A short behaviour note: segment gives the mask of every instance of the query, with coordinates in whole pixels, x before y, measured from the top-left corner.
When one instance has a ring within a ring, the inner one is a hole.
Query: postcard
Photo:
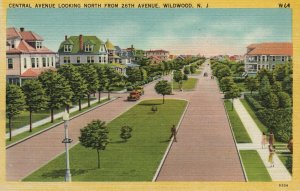
[[[87,2],[54,0],[46,1],[19,1],[7,0],[2,3],[1,38],[1,125],[2,129],[0,190],[216,190],[265,190],[294,191],[299,190],[299,116],[299,59],[299,2],[255,1],[150,1],[91,1]]]

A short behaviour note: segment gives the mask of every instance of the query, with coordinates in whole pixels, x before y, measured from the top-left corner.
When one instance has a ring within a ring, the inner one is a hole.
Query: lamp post
[[[68,134],[68,129],[69,117],[69,113],[65,110],[64,114],[63,115],[64,127],[65,133],[65,137],[62,142],[63,143],[65,144],[66,160],[66,167],[65,182],[71,182],[71,176],[69,160],[69,143],[73,142],[71,141],[73,140],[69,139]]]

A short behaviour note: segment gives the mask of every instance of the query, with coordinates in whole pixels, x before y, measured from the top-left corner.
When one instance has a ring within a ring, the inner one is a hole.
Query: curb
[[[55,127],[64,123],[62,120],[61,122],[59,122],[47,128],[37,132],[16,142],[8,145],[7,144],[6,149],[8,149],[12,147],[29,139],[34,137],[51,129]],[[70,121],[71,120],[78,117],[91,111],[98,108],[111,102],[116,100],[117,99],[121,97],[116,97],[118,98],[112,98],[112,99],[105,102],[99,105],[89,109],[83,112],[72,117],[70,117]]]
[[[238,148],[237,145],[236,139],[233,131],[229,116],[227,110],[225,106],[224,100],[222,100],[226,115],[227,119],[228,120],[231,132],[232,135],[234,140],[236,150],[237,150],[239,158],[243,171],[244,177],[246,181],[247,183],[248,181],[248,179],[245,168],[243,164],[241,156]]]
[[[174,137],[172,137],[167,148],[163,157],[164,158],[162,158],[160,163],[152,180],[152,182],[156,182],[158,176],[161,170],[163,165],[170,150],[173,143],[173,141]],[[182,122],[188,108],[190,103],[188,100],[184,100],[186,101],[187,101],[187,105],[181,117],[179,122],[178,123],[176,130],[177,133],[178,131],[178,130]],[[181,99],[183,100],[185,99]]]

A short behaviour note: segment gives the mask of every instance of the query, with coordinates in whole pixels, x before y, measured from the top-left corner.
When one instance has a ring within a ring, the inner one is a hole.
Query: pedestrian
[[[267,137],[265,132],[263,132],[262,137],[261,143],[262,145],[262,149],[266,147],[265,146],[267,143]]]
[[[269,162],[271,166],[269,167],[274,167],[274,158],[275,150],[275,146],[271,145],[269,145],[269,157],[268,162]]]
[[[174,137],[174,141],[177,142],[176,134],[177,134],[175,125],[173,125],[171,129],[171,135],[169,139],[171,140],[172,137]]]
[[[275,140],[273,132],[271,131],[269,135],[269,143],[272,147],[275,142]]]

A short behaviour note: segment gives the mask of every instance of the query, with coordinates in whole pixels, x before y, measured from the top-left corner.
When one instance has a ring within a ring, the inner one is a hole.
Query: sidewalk
[[[252,141],[252,143],[242,144],[237,144],[239,150],[256,150],[260,156],[273,181],[289,181],[291,180],[291,176],[290,174],[276,154],[274,156],[274,165],[276,166],[271,168],[269,163],[268,162],[269,151],[268,148],[261,149],[261,141],[262,133],[259,129],[254,121],[243,105],[239,99],[235,99],[234,102],[234,107],[242,122],[250,137]]]
[[[51,117],[49,113],[49,117],[43,119],[36,122],[32,123],[32,128],[36,128],[37,127],[45,124],[50,122],[51,121]],[[22,127],[14,130],[12,132],[12,136],[16,136],[16,135],[20,134],[29,130],[29,124],[27,125]],[[72,113],[79,110],[79,106],[77,104],[76,106],[70,109],[70,113]],[[62,117],[64,112],[61,112],[54,115],[54,120]],[[92,100],[90,103],[91,105],[99,101],[98,100],[97,98],[96,100]],[[88,106],[88,103],[84,103],[83,105],[82,103],[82,109]],[[6,139],[9,138],[9,133],[6,133]],[[107,97],[103,97],[102,99],[101,97],[101,101],[105,99],[107,99]]]

